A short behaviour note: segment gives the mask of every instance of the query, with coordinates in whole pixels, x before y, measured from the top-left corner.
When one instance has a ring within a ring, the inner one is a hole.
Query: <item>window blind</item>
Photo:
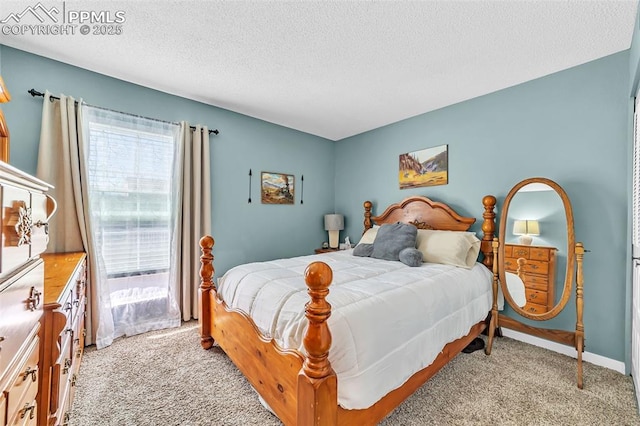
[[[135,274],[148,274],[169,270],[172,221],[171,206],[171,197],[174,155],[174,142],[172,137],[92,122],[89,127],[89,136],[91,143],[87,162],[90,176],[91,206],[92,216],[95,221],[106,270],[109,278]]]

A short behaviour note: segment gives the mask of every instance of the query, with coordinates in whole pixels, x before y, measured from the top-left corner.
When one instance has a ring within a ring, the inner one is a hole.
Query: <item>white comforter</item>
[[[310,262],[319,260],[328,264],[334,271],[333,279],[327,299],[332,306],[332,314],[328,321],[333,338],[329,359],[338,377],[338,403],[346,409],[360,409],[369,407],[390,391],[400,386],[416,372],[432,363],[445,344],[467,334],[471,326],[485,318],[492,305],[491,285],[492,275],[486,267],[477,263],[471,270],[438,264],[424,264],[420,267],[408,267],[400,262],[353,256],[350,250],[339,252],[241,265],[230,270],[218,281],[218,292],[228,305],[248,313],[265,335],[272,337],[284,348],[294,348],[304,353],[302,341],[307,324],[304,314],[304,305],[309,299],[303,273]]]

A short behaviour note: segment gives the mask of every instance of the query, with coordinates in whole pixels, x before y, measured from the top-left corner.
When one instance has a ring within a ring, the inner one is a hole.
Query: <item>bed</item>
[[[482,262],[468,269],[486,288],[474,295],[445,296],[473,304],[473,309],[455,307],[433,319],[435,324],[455,324],[451,335],[429,326],[406,321],[398,333],[368,333],[363,343],[358,330],[380,330],[381,321],[398,316],[391,309],[398,298],[401,291],[417,292],[423,283],[415,283],[416,277],[423,274],[455,276],[462,273],[461,268],[444,265],[428,265],[410,268],[395,262],[358,259],[350,251],[280,260],[233,268],[214,285],[213,238],[207,235],[201,239],[200,331],[202,348],[208,349],[217,343],[245,376],[267,406],[286,425],[331,425],[376,424],[409,396],[487,328],[492,336],[497,315],[497,271],[493,262],[498,246],[494,239],[496,197],[486,195],[483,199],[484,208],[480,246]],[[446,204],[415,195],[389,206],[378,216],[373,215],[371,201],[364,202],[364,234],[380,226],[399,223],[410,224],[420,230],[467,231],[477,219],[461,216]],[[424,304],[408,303],[402,308],[410,313],[410,304],[421,318],[433,316],[425,313],[439,310],[440,303],[415,293],[414,299],[424,300]],[[364,301],[353,299],[352,293],[369,293],[368,287],[381,287],[385,297],[375,294]],[[277,315],[286,319],[284,327],[263,312],[270,303],[278,307]],[[384,343],[390,345],[395,357],[386,365],[379,362],[385,355]],[[274,292],[275,302],[257,303],[265,294]],[[262,281],[270,283],[275,275],[280,281],[278,286],[263,286]],[[415,364],[397,373],[389,366]],[[439,292],[451,285],[441,286],[436,278],[430,277]],[[248,297],[239,291],[243,287],[255,290]],[[436,348],[424,346],[424,337],[436,344]],[[398,341],[408,343],[400,351]],[[308,295],[301,299],[301,286]],[[465,318],[463,322],[454,319],[455,315]],[[426,311],[428,303],[438,305]],[[345,336],[344,327],[354,334]],[[484,350],[488,355],[492,348],[488,345]],[[390,307],[382,309],[379,302]]]

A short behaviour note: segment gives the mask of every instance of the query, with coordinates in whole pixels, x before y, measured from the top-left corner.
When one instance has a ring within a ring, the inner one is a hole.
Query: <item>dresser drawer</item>
[[[544,261],[546,262],[550,260],[550,253],[549,249],[543,248],[530,248],[530,253],[529,258],[532,260],[537,260]]]
[[[527,312],[529,313],[540,314],[545,313],[549,310],[546,305],[544,305],[528,302],[523,309]]]
[[[37,419],[38,409],[37,404],[35,400],[25,403],[25,404],[16,415],[13,421],[8,426],[37,426]]]
[[[27,269],[23,269],[17,280],[0,292],[0,337],[5,338],[0,344],[1,353],[0,360],[0,372],[4,372],[20,351],[21,347],[25,350],[24,346],[27,339],[38,325],[42,314],[43,264],[41,260],[35,260]]]
[[[16,415],[13,420],[7,425],[12,426],[37,426],[37,418],[38,408],[35,400],[28,403],[26,403]]]
[[[527,303],[532,303],[546,305],[547,301],[547,292],[545,291],[536,290],[525,287],[525,295]]]
[[[516,272],[518,267],[517,263],[517,259],[513,258],[505,258],[504,263],[506,272]]]
[[[31,343],[28,350],[16,371],[16,375],[9,387],[6,394],[7,404],[7,412],[10,417],[16,417],[20,420],[29,417],[35,416],[34,410],[35,400],[38,389],[38,382],[39,376],[38,372],[39,352],[39,341],[36,336]],[[21,420],[16,424],[22,424]]]
[[[71,338],[64,339],[65,345],[62,350],[59,358],[53,366],[52,373],[52,378],[51,403],[52,413],[55,412],[54,407],[58,407],[64,400],[66,395],[69,382],[69,378],[71,375],[71,370],[73,366],[73,359],[71,355],[72,346],[71,343]]]
[[[541,274],[545,275],[548,274],[549,263],[545,262],[532,260],[528,260],[524,265],[524,272],[527,272],[537,274]]]
[[[534,289],[546,290],[549,284],[548,280],[548,276],[525,273],[524,276],[524,280],[525,286]]]
[[[519,246],[517,247],[513,247],[512,252],[512,257],[518,258],[523,257],[521,258],[529,259],[530,252],[530,248],[528,247],[523,247]]]

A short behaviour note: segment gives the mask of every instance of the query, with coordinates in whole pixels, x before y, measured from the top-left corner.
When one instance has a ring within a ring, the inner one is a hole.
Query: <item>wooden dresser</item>
[[[528,312],[535,313],[542,313],[547,312],[552,309],[555,304],[555,288],[556,248],[544,246],[530,246],[510,244],[505,244],[505,258],[504,263],[506,272],[517,273],[518,267],[518,258],[524,259],[523,270],[521,275],[525,285],[526,304],[523,309]]]
[[[37,394],[40,380],[39,367],[41,349],[39,336],[44,284],[44,261],[38,257],[46,248],[48,240],[48,220],[55,210],[55,202],[45,194],[51,186],[0,161],[0,193],[2,233],[0,253],[0,425],[37,425],[37,418],[40,408],[37,403]]]
[[[84,252],[68,253],[43,254],[44,266],[44,312],[41,322],[41,347],[40,351],[41,367],[38,402],[40,408],[38,424],[42,426],[65,425],[69,422],[71,404],[73,400],[77,376],[84,348],[86,300],[85,296],[86,282],[86,256]]]

